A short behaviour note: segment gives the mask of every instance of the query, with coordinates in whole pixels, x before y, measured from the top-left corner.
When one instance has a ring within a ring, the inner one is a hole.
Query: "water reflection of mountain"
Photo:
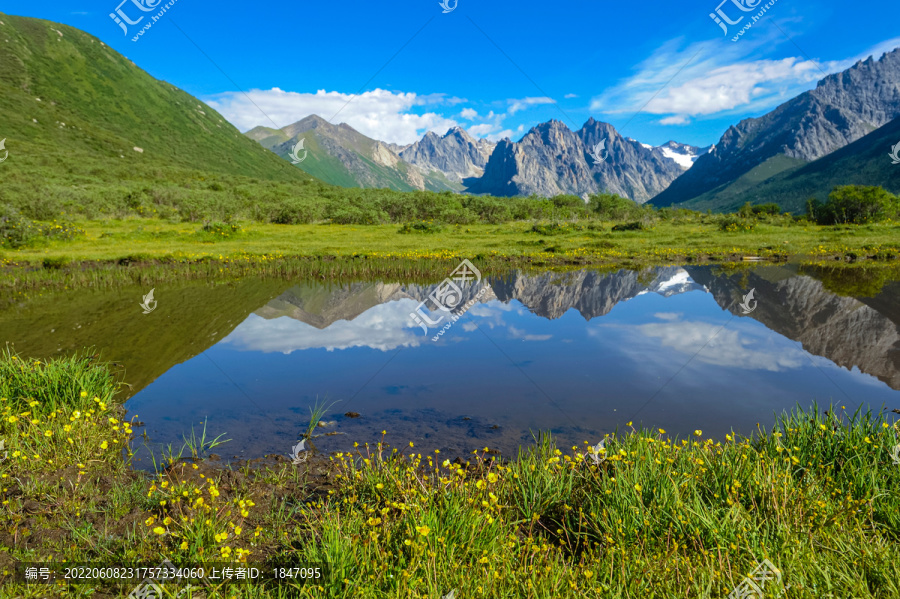
[[[801,344],[806,351],[824,357],[845,368],[855,367],[880,379],[894,389],[900,389],[900,302],[896,301],[899,283],[890,283],[876,296],[859,299],[838,295],[828,290],[821,281],[784,266],[764,266],[753,269],[723,270],[712,267],[652,267],[639,271],[623,270],[613,273],[585,271],[531,274],[513,273],[504,277],[486,279],[494,293],[484,295],[479,301],[500,300],[506,304],[515,299],[537,316],[554,320],[574,308],[587,320],[606,315],[619,303],[646,293],[657,293],[667,296],[698,290],[708,291],[722,308],[743,317],[738,307],[744,294],[755,287],[758,306],[749,316],[776,332]],[[311,286],[294,286],[254,313],[268,319],[287,316],[324,330],[339,320],[351,321],[373,307],[402,299],[423,301],[437,286],[372,283],[358,283],[335,289]],[[478,288],[465,289],[465,301],[472,297]]]
[[[426,299],[438,286],[403,285],[398,283],[360,282],[332,288],[316,285],[300,285],[292,287],[253,313],[266,319],[273,319],[285,316],[304,322],[318,329],[324,329],[341,320],[351,321],[368,310],[378,305],[403,299],[411,299],[420,302]],[[462,288],[462,303],[467,302],[475,297],[481,286],[467,285]],[[481,295],[481,301],[488,301],[496,298],[489,292]]]
[[[612,274],[607,274],[590,271],[580,271],[561,274],[547,273],[536,275],[516,275],[501,279],[491,279],[491,284],[498,299],[506,303],[514,299],[526,306],[533,313],[544,318],[555,319],[574,308],[587,320],[607,314],[617,304],[645,293],[654,292],[666,296],[704,288],[691,280],[686,270],[679,267],[660,267],[640,271],[622,270]]]
[[[576,309],[587,320],[607,314],[616,304],[648,292],[655,292],[667,296],[704,288],[692,280],[685,269],[678,267],[661,267],[638,271],[622,270],[611,274],[586,271],[529,275],[514,273],[504,277],[485,279],[492,291],[482,295],[478,300],[482,303],[497,299],[505,303],[515,299],[537,315],[549,319],[559,318],[570,309]],[[340,320],[350,321],[377,305],[403,299],[410,299],[421,302],[437,289],[438,285],[404,285],[393,283],[353,283],[346,286],[330,288],[314,285],[300,285],[292,287],[253,313],[270,320],[285,316],[307,323],[321,330]],[[463,303],[473,299],[479,290],[479,286],[463,287]]]
[[[765,267],[754,270],[729,273],[716,273],[710,268],[686,267],[694,280],[707,286],[719,305],[737,315],[743,316],[738,306],[743,295],[751,289],[756,289],[757,307],[749,316],[782,335],[800,343],[807,352],[827,358],[836,364],[849,369],[856,366],[863,372],[875,376],[894,389],[900,389],[900,305],[897,284],[889,284],[874,297],[859,299],[837,295],[825,289],[822,282],[809,276],[798,276],[786,267]]]
[[[416,344],[426,338],[408,322],[408,313],[435,289],[436,285],[364,283],[328,287],[321,284],[299,285],[286,290],[284,281],[248,279],[226,285],[188,282],[157,288],[160,306],[152,315],[142,315],[137,304],[147,289],[129,288],[41,294],[0,311],[0,342],[12,343],[22,355],[47,358],[92,346],[103,358],[123,364],[132,395],[177,364],[188,361],[246,324],[251,313],[260,321],[286,316],[332,334],[334,347],[353,347],[369,344],[379,331],[381,347]],[[757,309],[749,316],[777,332],[802,344],[807,351],[825,357],[845,368],[857,367],[898,390],[900,384],[900,282],[889,282],[879,291],[876,285],[866,297],[852,298],[855,287],[842,285],[847,274],[809,271],[801,275],[788,266],[771,266],[734,270],[689,266],[649,268],[639,271],[514,274],[487,280],[493,291],[482,296],[481,301],[519,302],[538,316],[554,320],[574,308],[588,321],[606,314],[619,303],[649,292],[670,295],[707,288],[719,306],[741,317],[738,304],[749,289],[756,288]],[[464,301],[472,299],[478,288],[466,287]],[[389,332],[406,326],[405,337]],[[394,315],[369,312],[378,306]],[[294,333],[286,328],[281,334],[286,339]]]

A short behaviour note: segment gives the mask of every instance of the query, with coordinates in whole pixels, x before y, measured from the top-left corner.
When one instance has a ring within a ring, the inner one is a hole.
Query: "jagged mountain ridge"
[[[652,292],[667,296],[703,288],[690,281],[686,271],[680,267],[656,267],[642,271],[621,270],[611,275],[588,271],[578,271],[564,274],[546,273],[539,275],[523,275],[519,273],[512,277],[501,279],[489,279],[497,299],[507,303],[515,298],[534,314],[551,320],[559,318],[571,309],[576,309],[586,321],[606,315],[618,304],[648,292]]]
[[[483,177],[463,180],[470,192],[503,196],[534,195],[549,197],[561,194],[571,194],[585,198],[591,194],[601,192],[616,193],[642,204],[664,189],[684,171],[674,160],[666,157],[661,148],[649,148],[637,141],[624,138],[610,125],[590,118],[578,132],[573,132],[560,121],[554,120],[535,126],[517,143],[506,138],[497,144],[486,166]],[[602,143],[603,160],[596,160],[591,154]]]
[[[495,144],[483,139],[476,140],[460,127],[452,127],[445,135],[441,136],[429,131],[418,141],[402,149],[399,153],[401,158],[427,172],[441,172],[451,181],[460,182],[465,178],[480,177],[494,148]]]
[[[823,157],[857,140],[900,116],[900,48],[876,60],[872,57],[857,63],[843,72],[829,75],[818,82],[817,87],[794,98],[761,117],[746,119],[728,129],[709,153],[699,158],[693,167],[651,200],[654,205],[663,206],[678,204],[689,208],[700,201],[714,207],[718,195],[727,195],[729,186],[750,187],[789,169],[795,169],[806,163]]]

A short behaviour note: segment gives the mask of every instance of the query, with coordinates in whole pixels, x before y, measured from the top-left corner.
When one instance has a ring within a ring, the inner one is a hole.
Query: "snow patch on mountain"
[[[696,156],[693,156],[685,154],[679,154],[667,147],[663,147],[662,151],[665,157],[675,161],[680,166],[685,169],[687,169],[691,167],[696,159]]]
[[[691,168],[698,157],[710,151],[713,146],[701,148],[680,143],[674,141],[670,141],[658,147],[665,157],[673,161],[680,167],[685,170]]]

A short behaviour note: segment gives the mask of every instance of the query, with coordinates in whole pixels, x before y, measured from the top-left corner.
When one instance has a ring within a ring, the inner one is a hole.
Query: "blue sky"
[[[462,0],[447,14],[436,0],[386,2],[257,2],[178,0],[135,42],[130,40],[168,0],[125,0],[120,9],[132,20],[148,15],[125,34],[110,17],[122,0],[60,1],[6,0],[2,11],[65,23],[94,34],[154,76],[171,83],[208,102],[243,131],[258,125],[284,127],[314,112],[335,123],[346,122],[367,135],[390,142],[410,143],[430,129],[440,133],[457,124],[479,137],[518,139],[533,126],[553,118],[576,130],[590,117],[611,123],[622,134],[656,146],[671,139],[700,146],[716,142],[727,127],[743,118],[758,116],[814,85],[824,74],[845,69],[859,59],[900,46],[900,4],[883,0],[869,0],[862,6],[833,1],[778,0],[736,41],[730,41],[771,0],[694,0],[676,3],[653,0],[613,3],[576,0],[501,2]],[[709,15],[718,8],[732,22],[726,36]],[[143,13],[134,2],[156,7]]]

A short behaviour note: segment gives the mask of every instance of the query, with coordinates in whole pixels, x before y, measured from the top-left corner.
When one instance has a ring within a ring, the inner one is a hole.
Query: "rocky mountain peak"
[[[422,139],[405,148],[400,154],[403,159],[426,172],[440,172],[450,181],[460,182],[465,178],[481,176],[494,145],[484,140],[476,140],[460,127],[452,127],[445,135],[440,136],[430,131],[425,134]]]
[[[471,192],[499,195],[537,195],[547,197],[563,194],[570,194],[585,197],[591,194],[607,191],[628,197],[641,204],[663,189],[682,172],[681,168],[657,149],[649,149],[637,141],[624,139],[610,124],[590,118],[578,132],[573,132],[561,121],[554,119],[535,126],[518,142],[503,140],[495,147],[481,179],[465,181]],[[593,155],[596,148],[603,155],[599,161]]]

